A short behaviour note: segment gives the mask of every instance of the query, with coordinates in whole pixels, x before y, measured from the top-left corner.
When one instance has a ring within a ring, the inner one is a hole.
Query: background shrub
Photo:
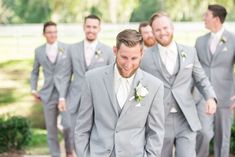
[[[17,116],[12,116],[14,117],[6,118],[0,118],[0,153],[6,152],[9,151],[20,150],[24,148],[29,142],[31,138],[31,134],[30,125],[29,121],[26,118]]]

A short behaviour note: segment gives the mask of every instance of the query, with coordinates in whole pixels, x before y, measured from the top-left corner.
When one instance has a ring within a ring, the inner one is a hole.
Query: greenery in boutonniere
[[[95,56],[96,58],[100,58],[101,56],[102,51],[100,50],[96,50],[95,52]]]
[[[221,37],[220,42],[224,44],[224,42],[225,44],[227,40],[226,37],[222,36],[222,39]]]
[[[180,54],[183,60],[183,61],[187,58],[187,54],[183,51],[182,50],[181,54]]]
[[[60,54],[63,54],[64,52],[64,48],[59,48],[58,50]]]
[[[136,88],[135,89],[135,99],[138,103],[139,102],[149,93],[147,89],[148,88],[146,88],[139,82]]]

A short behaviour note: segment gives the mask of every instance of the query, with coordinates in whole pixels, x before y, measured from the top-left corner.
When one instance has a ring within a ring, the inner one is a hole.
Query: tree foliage
[[[151,16],[154,12],[158,11],[163,7],[159,1],[160,0],[139,0],[139,4],[137,8],[135,9],[134,10],[131,15],[130,22],[137,22],[144,21],[148,21]]]
[[[52,12],[52,10],[49,6],[49,4],[47,0],[3,0],[3,3],[6,8],[10,9],[13,13],[14,14],[10,17],[9,18],[9,22],[12,23],[38,23],[49,19]]]
[[[56,22],[70,23],[73,22],[82,22],[85,16],[92,13],[97,15],[101,17],[103,22],[119,23],[128,22],[132,22],[147,21],[154,12],[161,10],[168,12],[172,19],[178,21],[189,21],[202,20],[202,14],[206,11],[208,4],[218,3],[226,7],[228,11],[228,20],[235,20],[235,0],[203,0],[205,1],[196,0],[128,0],[62,0],[0,0],[0,23],[39,23],[44,22],[47,20],[52,20]]]

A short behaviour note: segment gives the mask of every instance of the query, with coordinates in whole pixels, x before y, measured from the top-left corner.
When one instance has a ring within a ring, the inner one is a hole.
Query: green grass
[[[26,154],[41,154],[41,155],[45,154],[49,154],[49,151],[47,141],[47,134],[46,130],[38,129],[34,129],[36,128],[32,129],[32,138],[25,150],[26,152]]]

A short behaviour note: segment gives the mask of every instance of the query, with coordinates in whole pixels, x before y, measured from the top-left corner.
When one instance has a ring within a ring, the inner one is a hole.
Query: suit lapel
[[[85,54],[84,41],[82,41],[77,44],[77,48],[76,49],[78,50],[75,50],[77,55],[78,55],[78,60],[80,60],[79,63],[84,73],[88,70],[85,59]]]
[[[113,108],[117,116],[118,116],[117,102],[116,100],[115,102],[116,98],[114,90],[114,63],[112,66],[110,65],[107,71],[106,70],[103,80],[104,78],[104,83],[107,90],[107,92],[109,96],[111,102],[113,106]]]
[[[207,63],[211,64],[210,63],[212,58],[212,54],[211,54],[210,50],[209,46],[210,48],[210,42],[209,44],[210,40],[210,33],[208,33],[205,37],[203,44],[204,44],[202,48],[202,49],[206,50],[204,54],[203,52],[204,57],[207,58]]]
[[[156,45],[153,50],[152,53],[152,57],[156,66],[154,67],[160,67],[156,70],[160,70],[160,73],[167,82],[169,82],[169,80],[166,75],[162,68],[163,68],[161,62],[161,58],[159,50],[157,45]],[[165,84],[168,85],[170,84]]]
[[[213,56],[213,59],[217,57],[221,52],[222,54],[222,50],[226,45],[227,44],[221,41],[220,40],[216,48],[215,52]],[[228,37],[227,38],[227,33],[228,32],[224,31],[221,38],[223,38],[227,39]]]
[[[41,52],[43,59],[44,59],[46,64],[47,64],[47,66],[51,68],[51,65],[52,67],[53,63],[52,64],[48,57],[46,51],[46,44],[44,44],[41,51],[43,52]]]
[[[178,74],[177,74],[175,79],[173,85],[176,83],[179,78],[179,77],[183,71],[185,61],[187,57],[184,58],[182,56],[183,53],[186,53],[186,57],[187,56],[187,52],[183,50],[185,49],[180,45],[179,46],[176,42],[177,46],[177,47],[179,62],[179,69]]]
[[[124,105],[119,118],[120,119],[125,115],[128,110],[133,104],[134,103],[136,102],[134,98],[135,94],[135,89],[137,86],[139,82],[143,84],[142,81],[143,83],[143,75],[141,70],[139,68],[136,73],[136,76],[134,78],[133,83],[132,83],[130,92]]]

